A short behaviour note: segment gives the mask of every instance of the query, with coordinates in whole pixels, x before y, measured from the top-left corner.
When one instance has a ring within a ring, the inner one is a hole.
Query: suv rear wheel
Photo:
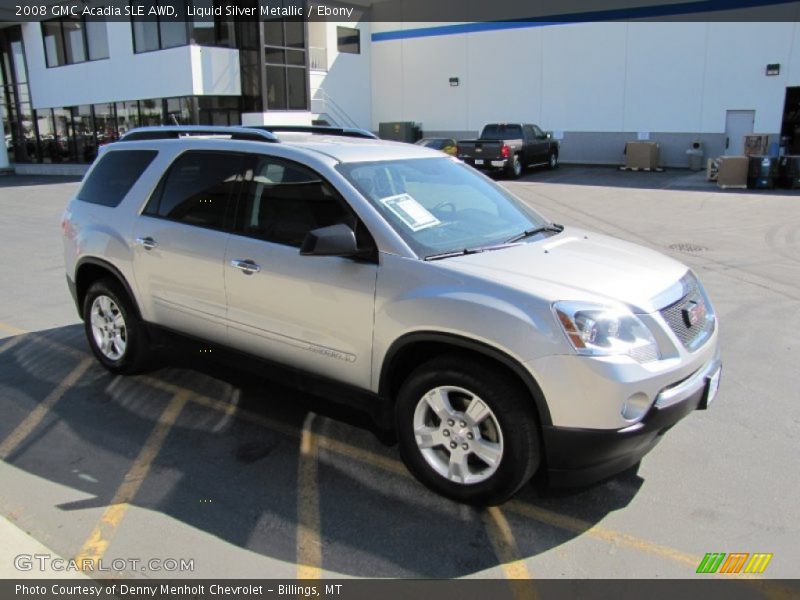
[[[144,368],[146,361],[146,337],[142,323],[137,317],[130,301],[117,282],[111,279],[102,279],[92,284],[86,294],[83,304],[83,316],[85,331],[89,344],[95,356],[102,365],[113,373],[126,374],[138,372]]]
[[[491,505],[505,501],[530,479],[541,461],[540,445],[531,400],[521,387],[496,370],[476,360],[453,356],[434,359],[417,368],[404,382],[398,394],[395,410],[396,422],[402,458],[411,472],[429,488],[456,501],[479,505]]]

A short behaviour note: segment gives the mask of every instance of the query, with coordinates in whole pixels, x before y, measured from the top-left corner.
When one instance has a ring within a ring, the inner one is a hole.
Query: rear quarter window
[[[522,138],[522,128],[518,125],[514,125],[492,124],[485,127],[481,135],[482,139],[494,140],[517,139]]]
[[[109,207],[117,207],[122,200],[144,171],[157,155],[157,151],[151,150],[117,150],[107,152],[102,156],[77,194],[78,200]]]

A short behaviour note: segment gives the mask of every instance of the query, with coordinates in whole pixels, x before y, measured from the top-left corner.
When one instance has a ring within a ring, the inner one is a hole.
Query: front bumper
[[[605,430],[550,426],[543,427],[543,434],[549,483],[555,487],[562,487],[591,484],[618,473],[638,463],[660,440],[663,434],[684,417],[696,409],[706,409],[716,391],[721,371],[721,364],[719,358],[714,358],[688,378],[661,391],[645,416],[636,424],[617,430]]]

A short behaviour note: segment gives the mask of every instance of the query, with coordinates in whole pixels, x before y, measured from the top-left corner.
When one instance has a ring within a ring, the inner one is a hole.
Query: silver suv
[[[312,128],[243,128],[161,127],[134,130],[104,150],[66,210],[63,223],[67,280],[98,362],[114,373],[133,373],[145,367],[152,345],[179,333],[274,364],[290,366],[294,378],[334,399],[366,399],[375,415],[390,414],[405,464],[427,487],[456,500],[476,504],[500,503],[511,496],[540,469],[554,485],[590,483],[634,466],[679,419],[713,401],[720,377],[717,322],[709,300],[697,277],[683,265],[656,252],[595,233],[551,223],[499,185],[454,158],[419,146],[381,141],[362,131]]]

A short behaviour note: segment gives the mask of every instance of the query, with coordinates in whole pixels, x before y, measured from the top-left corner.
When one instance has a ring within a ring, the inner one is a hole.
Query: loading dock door
[[[744,152],[743,137],[748,134],[752,134],[754,130],[755,110],[728,110],[726,114],[726,126],[725,130],[726,136],[726,155],[742,155]]]

